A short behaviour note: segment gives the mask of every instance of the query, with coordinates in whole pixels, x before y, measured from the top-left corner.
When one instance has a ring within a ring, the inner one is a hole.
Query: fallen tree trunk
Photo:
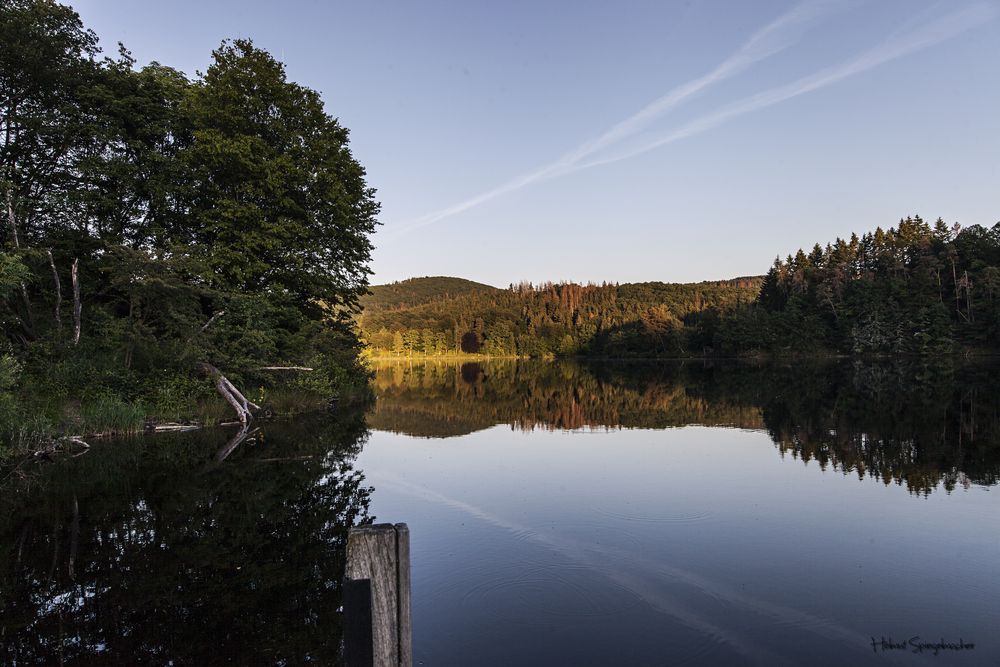
[[[250,401],[215,367],[207,362],[202,362],[201,367],[215,382],[216,391],[236,410],[239,421],[243,424],[247,424],[252,418],[251,407],[260,411],[260,406]]]
[[[145,431],[154,433],[173,432],[184,432],[198,430],[201,428],[201,424],[162,423],[164,424],[148,424]]]

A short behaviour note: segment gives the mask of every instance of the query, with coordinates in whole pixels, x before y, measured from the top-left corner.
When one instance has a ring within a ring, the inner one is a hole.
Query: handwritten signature
[[[945,641],[942,637],[939,641],[924,641],[919,635],[897,642],[891,637],[882,636],[878,639],[871,637],[871,645],[875,653],[890,651],[909,651],[913,653],[929,653],[936,656],[942,651],[963,651],[975,649],[975,643],[966,642],[961,638],[956,642]]]

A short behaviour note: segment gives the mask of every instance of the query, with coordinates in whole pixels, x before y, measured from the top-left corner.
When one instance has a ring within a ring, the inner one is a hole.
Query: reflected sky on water
[[[371,407],[260,424],[261,430],[235,445],[228,429],[96,442],[86,455],[26,466],[24,478],[7,479],[0,502],[0,664],[331,664],[337,661],[344,548],[350,526],[369,521],[409,523],[412,539],[414,654],[425,665],[997,664],[1000,660],[1000,536],[997,489],[1000,452],[999,374],[989,364],[937,367],[832,363],[786,365],[493,362],[469,364],[394,364],[377,367],[373,383],[378,399]],[[975,649],[914,652],[905,642],[918,635],[925,642],[975,643]]]

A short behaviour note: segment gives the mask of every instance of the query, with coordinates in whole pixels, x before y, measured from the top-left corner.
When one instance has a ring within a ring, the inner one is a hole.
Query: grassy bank
[[[426,354],[422,353],[402,354],[394,354],[379,350],[366,350],[363,356],[364,361],[379,362],[425,362],[429,361],[442,362],[468,362],[507,359],[528,359],[527,355],[493,355],[458,352],[452,352],[440,354]]]
[[[133,392],[111,390],[107,387],[89,387],[79,392],[59,391],[57,387],[22,384],[16,390],[0,392],[0,462],[51,446],[63,439],[75,436],[90,438],[142,433],[159,424],[180,423],[213,426],[236,418],[233,409],[217,392],[209,379],[175,376],[155,385]],[[271,415],[289,416],[326,409],[334,398],[345,404],[366,401],[369,393],[366,376],[350,382],[331,382],[329,377],[312,378],[304,373],[297,377],[269,383],[237,383],[248,399],[261,406],[261,411]]]

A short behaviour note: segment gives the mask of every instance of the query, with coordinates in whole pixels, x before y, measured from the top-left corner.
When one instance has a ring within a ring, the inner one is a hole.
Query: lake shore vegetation
[[[435,288],[443,278],[421,278],[373,288],[359,321],[364,339],[375,357],[432,357],[458,353],[529,357],[574,356],[610,358],[905,356],[937,357],[958,354],[994,354],[1000,351],[1000,222],[992,227],[949,225],[939,218],[932,224],[912,215],[891,228],[848,237],[776,260],[764,276],[688,284],[650,283],[624,284],[513,284],[504,289],[449,283],[449,290]]]
[[[0,198],[3,210],[3,242],[0,251],[0,444],[0,452],[59,435],[138,431],[154,420],[220,420],[234,415],[217,386],[223,376],[249,403],[291,411],[324,405],[330,398],[366,395],[368,376],[358,359],[360,346],[351,318],[367,288],[371,241],[379,205],[348,145],[348,130],[327,112],[319,93],[288,80],[283,64],[248,40],[225,41],[212,54],[208,68],[193,78],[156,61],[140,68],[125,47],[108,56],[71,7],[41,0],[11,0],[0,7]]]

